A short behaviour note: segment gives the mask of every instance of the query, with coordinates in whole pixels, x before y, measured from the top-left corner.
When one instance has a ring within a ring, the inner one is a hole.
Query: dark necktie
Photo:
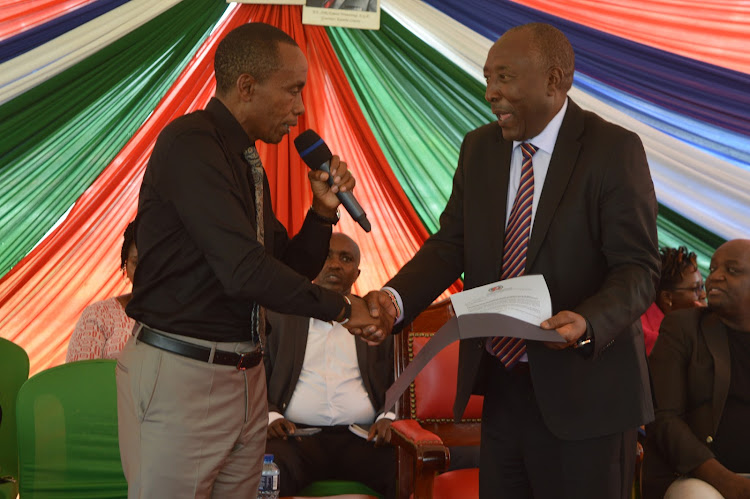
[[[252,179],[254,186],[254,195],[256,219],[256,239],[262,245],[264,245],[263,189],[264,185],[264,171],[263,166],[256,148],[252,146],[244,151],[244,156],[251,169]],[[255,344],[262,347],[265,343],[265,327],[266,319],[265,308],[260,306],[257,302],[254,303],[251,317],[253,340]]]
[[[526,267],[526,256],[529,238],[531,230],[532,208],[534,193],[534,176],[532,158],[537,149],[531,143],[521,143],[523,161],[521,171],[521,177],[516,197],[510,215],[505,233],[503,253],[503,261],[501,279],[503,280],[524,275]],[[507,369],[512,368],[526,351],[525,339],[509,337],[495,337],[490,340],[489,348],[492,353],[497,356]]]

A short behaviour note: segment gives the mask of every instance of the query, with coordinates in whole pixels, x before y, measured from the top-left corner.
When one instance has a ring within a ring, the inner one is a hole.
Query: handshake
[[[351,312],[349,320],[343,325],[352,334],[360,337],[370,345],[378,345],[391,333],[394,323],[397,318],[397,310],[396,305],[387,292],[378,290],[369,292],[364,298],[354,295],[347,295],[351,301]]]

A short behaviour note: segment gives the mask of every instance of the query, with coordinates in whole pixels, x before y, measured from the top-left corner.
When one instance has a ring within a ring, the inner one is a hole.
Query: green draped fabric
[[[81,62],[35,88],[0,106],[0,247],[0,277],[25,256],[86,189],[141,126],[227,8],[227,4],[218,0],[186,0]]]
[[[330,38],[368,121],[412,204],[430,233],[437,231],[439,217],[449,197],[461,142],[466,132],[491,121],[493,117],[484,98],[485,87],[406,29],[385,12],[381,12],[381,31],[367,31],[327,28]],[[659,242],[662,246],[686,246],[697,253],[700,270],[706,275],[710,257],[722,239],[661,205],[658,218]]]
[[[412,34],[385,12],[381,11],[381,31],[371,31],[329,28],[329,36],[363,110],[394,172],[421,219],[431,234],[439,227],[438,218],[450,193],[460,145],[464,135],[469,131],[489,121],[492,116],[484,99],[484,86]]]
[[[659,232],[659,245],[672,247],[685,246],[697,254],[699,269],[703,275],[707,276],[711,257],[716,248],[726,241],[722,238],[686,219],[663,205],[660,205],[657,221]]]

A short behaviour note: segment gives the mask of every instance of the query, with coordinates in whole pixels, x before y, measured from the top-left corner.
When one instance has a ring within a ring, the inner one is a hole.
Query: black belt
[[[143,326],[137,336],[138,340],[156,348],[200,361],[209,362],[211,352],[211,348],[182,341],[160,333],[145,326]],[[234,366],[239,370],[245,370],[254,367],[259,364],[263,356],[262,349],[258,346],[255,351],[244,353],[228,352],[219,350],[215,350],[212,363],[222,365],[227,365]]]

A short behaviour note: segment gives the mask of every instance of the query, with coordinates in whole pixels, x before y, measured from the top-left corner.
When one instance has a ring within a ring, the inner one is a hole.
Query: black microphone
[[[295,146],[303,161],[313,170],[322,170],[329,173],[328,184],[333,185],[333,178],[330,174],[330,160],[332,159],[332,154],[329,148],[316,132],[312,130],[307,130],[294,139]],[[357,221],[366,232],[370,232],[371,226],[364,211],[361,207],[352,193],[348,191],[342,192],[340,191],[335,194],[354,220]]]

